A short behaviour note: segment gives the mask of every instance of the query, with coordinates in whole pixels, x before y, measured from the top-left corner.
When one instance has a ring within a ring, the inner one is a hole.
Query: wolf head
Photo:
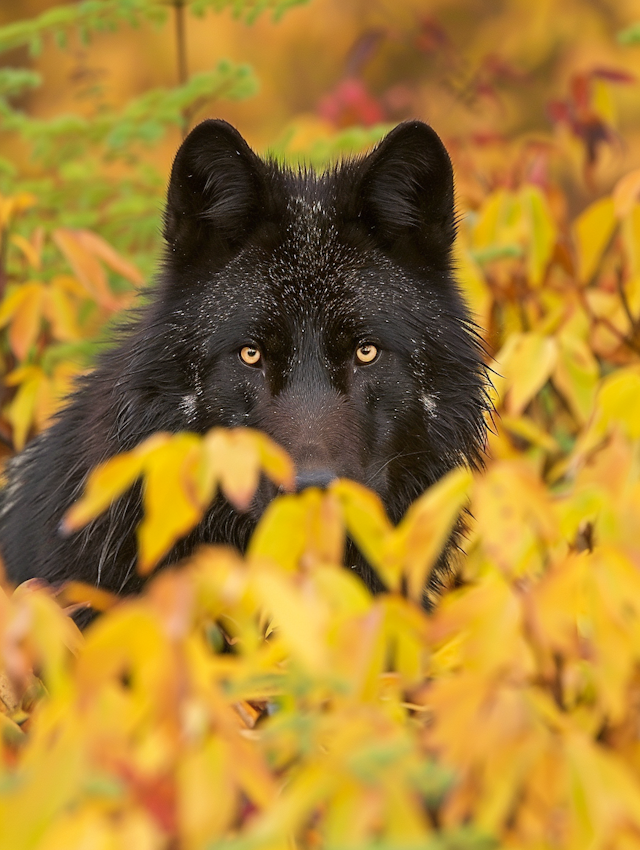
[[[258,427],[288,449],[296,465],[299,485],[324,484],[336,476],[348,476],[377,490],[396,521],[414,498],[455,464],[476,464],[484,438],[485,374],[476,334],[452,276],[451,249],[455,234],[453,173],[445,147],[432,129],[418,120],[398,126],[368,155],[318,175],[310,170],[291,170],[257,157],[237,131],[223,121],[209,120],[195,127],[176,154],[169,187],[164,230],[167,247],[164,267],[146,323],[146,341],[129,373],[144,384],[133,396],[162,426],[203,431],[214,425]],[[128,421],[138,424],[146,415],[127,408]]]
[[[338,475],[352,478],[377,491],[394,521],[400,519],[412,500],[453,466],[479,463],[485,433],[486,379],[478,338],[452,276],[451,251],[455,228],[452,167],[444,147],[432,129],[417,121],[398,126],[368,156],[340,164],[325,173],[287,169],[255,155],[236,131],[223,121],[207,121],[195,128],[178,151],[171,174],[165,218],[166,253],[158,281],[116,345],[103,353],[94,371],[84,378],[53,426],[7,467],[8,484],[3,491],[0,544],[10,578],[18,582],[37,575],[54,582],[76,577],[121,592],[137,591],[135,529],[141,515],[140,487],[135,487],[86,529],[68,538],[59,536],[60,518],[81,492],[90,469],[107,457],[132,448],[154,431],[205,431],[214,426],[249,426],[263,430],[289,451],[297,467],[298,487],[323,486]],[[240,515],[220,496],[199,526],[168,553],[165,563],[175,562],[203,542],[224,542],[243,548],[274,491],[263,481],[251,511]],[[346,555],[373,590],[381,583],[352,549]]]

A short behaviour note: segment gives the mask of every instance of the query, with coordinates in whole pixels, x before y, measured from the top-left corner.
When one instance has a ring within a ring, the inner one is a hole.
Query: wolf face
[[[350,477],[377,491],[396,522],[415,498],[453,466],[478,464],[484,439],[485,373],[477,335],[452,277],[450,254],[455,231],[452,169],[446,150],[432,129],[417,121],[398,126],[371,154],[323,173],[292,171],[257,157],[234,128],[221,121],[204,121],[189,135],[176,155],[169,186],[165,219],[166,256],[150,301],[75,393],[55,424],[10,465],[0,528],[0,546],[11,578],[18,582],[36,574],[53,581],[77,577],[119,591],[137,590],[140,581],[135,574],[135,527],[140,517],[140,494],[135,489],[86,531],[64,540],[57,531],[62,515],[78,495],[91,468],[106,457],[128,449],[156,430],[203,432],[216,425],[256,427],[269,434],[290,453],[296,465],[298,487],[324,486],[335,477]],[[198,528],[173,548],[168,563],[190,553],[199,542],[229,542],[243,548],[258,517],[274,493],[264,481],[248,514],[239,514],[220,498]],[[362,559],[352,553],[358,570],[373,589],[381,587]]]

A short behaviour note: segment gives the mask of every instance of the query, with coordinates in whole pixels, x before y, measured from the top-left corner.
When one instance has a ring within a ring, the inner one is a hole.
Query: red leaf
[[[323,118],[342,128],[355,125],[371,126],[384,120],[384,114],[380,102],[371,95],[362,81],[354,78],[347,78],[339,83],[334,90],[322,98],[318,107],[318,113]]]

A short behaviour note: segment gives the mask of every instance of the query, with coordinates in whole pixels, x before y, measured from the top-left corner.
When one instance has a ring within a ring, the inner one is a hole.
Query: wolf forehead
[[[421,307],[420,326],[425,327],[425,317],[436,318],[442,309],[438,291],[441,275],[436,271],[416,276],[378,249],[367,236],[344,222],[334,191],[327,191],[323,175],[306,176],[302,190],[297,186],[288,197],[281,219],[266,235],[258,232],[224,268],[210,271],[203,290],[198,295],[200,308],[235,322],[252,315],[299,329],[317,324],[335,330],[342,324],[360,325],[361,332],[381,330],[396,317],[411,325],[416,323],[416,308]],[[450,289],[452,283],[448,279],[444,285]],[[339,173],[331,180],[339,182]]]
[[[306,199],[297,198],[291,203],[303,210],[296,222],[270,250],[248,248],[210,281],[196,305],[200,315],[199,328],[209,325],[210,345],[217,349],[242,343],[280,343],[277,348],[287,341],[303,347],[329,341],[333,347],[341,343],[377,342],[411,349],[442,312],[436,298],[429,296],[419,284],[412,285],[409,279],[384,257],[375,258],[340,240],[337,229],[322,211],[306,209]],[[416,312],[417,305],[426,301],[430,309]]]
[[[185,324],[194,321],[191,333],[216,335],[212,345],[221,349],[233,328],[248,335],[267,319],[272,331],[301,333],[321,328],[352,335],[382,333],[393,324],[391,336],[397,345],[412,344],[426,332],[434,339],[442,324],[464,324],[468,317],[451,276],[451,248],[455,233],[452,167],[446,150],[432,129],[417,121],[396,127],[368,156],[346,161],[320,174],[308,168],[297,171],[256,155],[234,129],[222,121],[205,121],[189,135],[175,158],[168,192],[164,234],[168,244],[163,281],[157,296],[162,317],[173,311],[177,330],[183,311]]]

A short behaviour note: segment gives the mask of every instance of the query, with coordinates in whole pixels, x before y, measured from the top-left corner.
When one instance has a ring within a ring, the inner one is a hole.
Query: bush
[[[526,156],[512,148],[500,178],[471,185],[471,168],[458,148],[465,214],[456,250],[459,279],[488,338],[496,401],[484,472],[454,471],[419,499],[395,529],[374,495],[351,481],[274,500],[243,557],[225,548],[203,548],[190,562],[156,576],[140,598],[124,600],[74,583],[58,590],[31,585],[0,594],[0,836],[10,850],[71,850],[82,847],[211,850],[466,848],[640,848],[640,359],[640,171],[620,175],[601,196],[576,205],[560,155],[536,144]],[[18,448],[48,420],[59,396],[141,280],[125,241],[94,231],[97,219],[50,220],[46,188],[17,179],[1,205],[6,287],[0,308],[6,390],[1,428],[6,443]],[[145,519],[139,530],[140,570],[148,574],[175,539],[195,524],[219,488],[241,509],[248,504],[261,471],[286,488],[293,476],[288,458],[261,434],[215,430],[206,435],[159,435],[93,472],[85,496],[65,518],[69,532],[91,519],[140,476],[145,477]],[[467,505],[472,518],[457,581],[428,615],[420,606],[422,586],[460,512]],[[591,73],[591,136],[574,120],[587,194],[592,187],[608,125],[601,94],[624,77],[602,68]],[[375,598],[342,564],[345,534],[352,536],[390,590]],[[49,17],[0,34],[0,47],[54,28]],[[67,614],[88,603],[105,613],[81,635]],[[120,2],[99,6],[138,15],[160,6]],[[97,26],[99,5],[85,2],[73,8]],[[354,129],[357,144],[379,131]],[[161,497],[161,487],[172,489],[171,511]],[[340,148],[346,136],[336,134],[326,150]],[[109,218],[109,202],[102,197],[95,208]],[[30,80],[15,75],[6,92]],[[553,120],[565,120],[557,102]]]

